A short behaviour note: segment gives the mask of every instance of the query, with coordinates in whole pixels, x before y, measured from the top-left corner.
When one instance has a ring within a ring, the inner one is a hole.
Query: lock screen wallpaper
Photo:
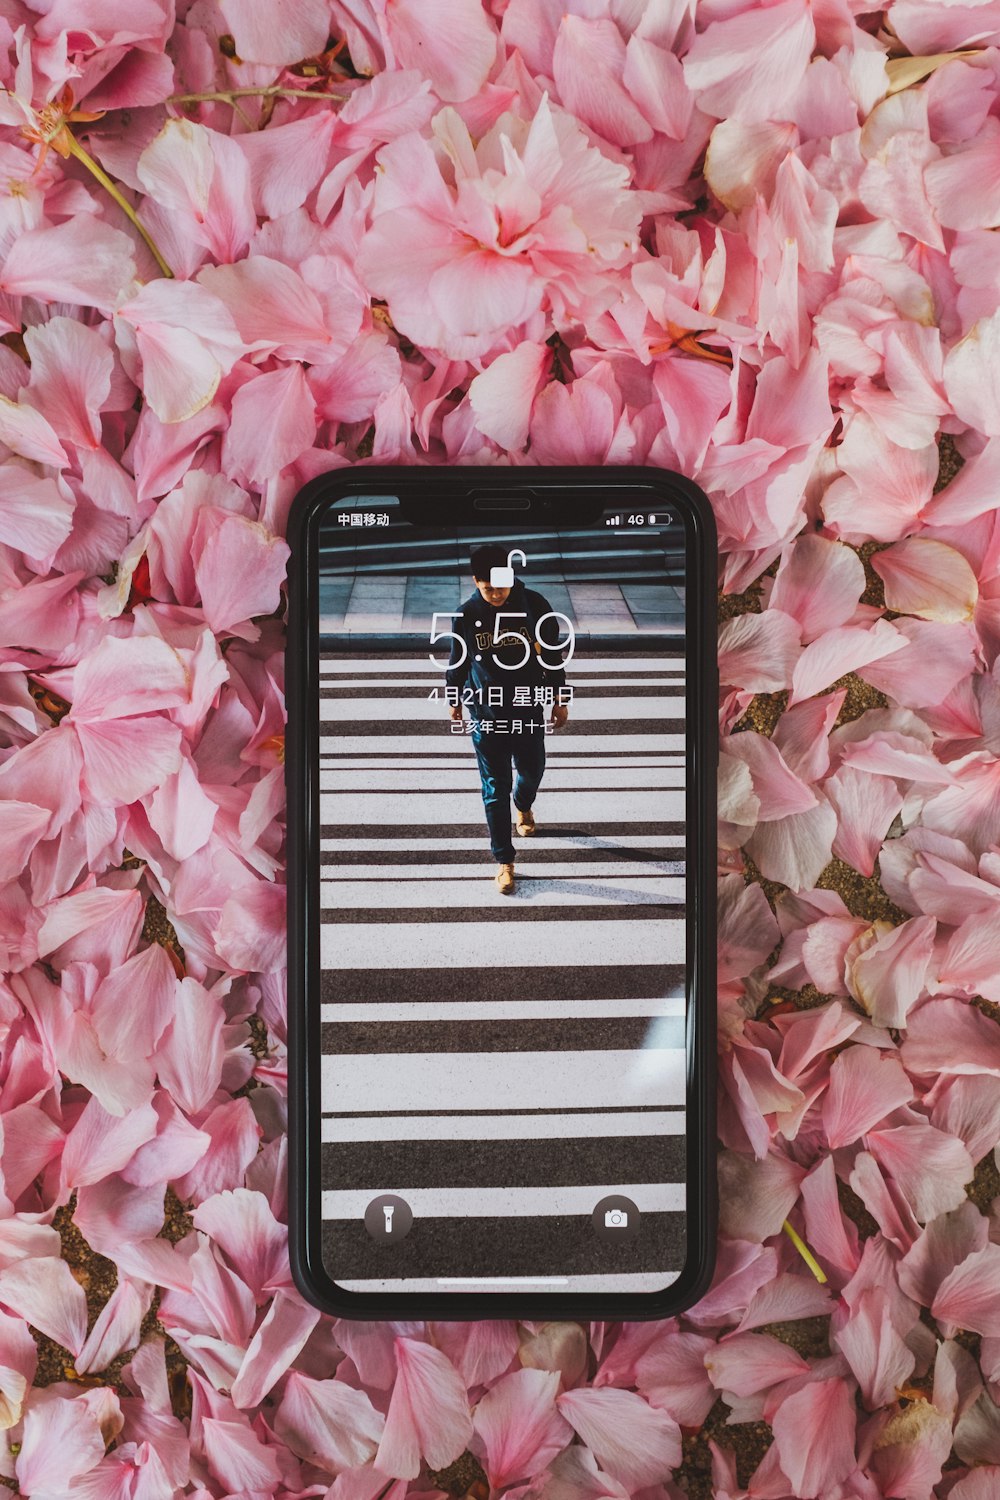
[[[685,1254],[685,671],[683,530],[668,511],[608,510],[587,529],[515,533],[509,528],[424,529],[401,520],[396,502],[371,496],[332,507],[321,532],[320,824],[321,842],[322,1177],[325,1268],[347,1290],[658,1290],[677,1277]]]

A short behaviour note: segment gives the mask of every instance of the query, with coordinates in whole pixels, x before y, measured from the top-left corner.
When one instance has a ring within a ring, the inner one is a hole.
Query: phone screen
[[[686,1256],[686,902],[685,526],[670,507],[606,510],[585,527],[424,526],[405,519],[395,497],[374,495],[337,500],[321,517],[317,602],[320,649],[318,720],[322,1257],[329,1278],[350,1292],[660,1291],[677,1279]]]

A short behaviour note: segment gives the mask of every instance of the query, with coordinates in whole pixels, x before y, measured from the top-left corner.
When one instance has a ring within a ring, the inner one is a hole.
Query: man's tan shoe
[[[529,809],[524,811],[517,809],[516,826],[518,834],[525,837],[534,835],[536,831],[536,826],[533,811]]]
[[[496,878],[496,882],[500,893],[507,895],[513,894],[515,889],[514,864],[507,863],[500,866]]]

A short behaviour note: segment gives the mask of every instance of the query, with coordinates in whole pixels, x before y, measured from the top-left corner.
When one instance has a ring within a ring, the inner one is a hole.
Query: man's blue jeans
[[[499,864],[514,863],[515,856],[511,833],[511,796],[517,810],[526,811],[533,805],[543,774],[545,763],[545,735],[543,722],[539,722],[535,730],[514,734],[474,734],[472,738],[479,767],[482,793],[493,857]]]

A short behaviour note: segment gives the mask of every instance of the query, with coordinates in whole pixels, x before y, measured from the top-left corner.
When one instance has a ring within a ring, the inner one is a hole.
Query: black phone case
[[[656,468],[372,467],[339,468],[308,482],[293,502],[289,519],[288,631],[286,661],[287,724],[285,770],[287,787],[289,1212],[290,1262],[297,1287],[310,1302],[334,1316],[368,1320],[428,1319],[461,1321],[493,1318],[597,1320],[666,1319],[694,1303],[710,1285],[715,1263],[717,1223],[716,1142],[716,771],[718,760],[718,677],[716,640],[717,542],[713,513],[705,494],[687,477]],[[425,521],[502,523],[500,511],[484,516],[474,501],[530,495],[533,505],[553,507],[545,519],[572,522],[572,506],[588,496],[615,496],[610,503],[628,506],[630,492],[646,508],[651,491],[659,503],[675,505],[687,526],[690,566],[686,616],[688,751],[686,817],[691,855],[687,862],[688,997],[686,1178],[688,1185],[687,1254],[683,1273],[663,1292],[474,1293],[349,1292],[332,1281],[322,1261],[319,1171],[321,1114],[318,985],[319,898],[317,713],[319,646],[316,603],[319,517],[331,502],[352,496],[394,494]]]

